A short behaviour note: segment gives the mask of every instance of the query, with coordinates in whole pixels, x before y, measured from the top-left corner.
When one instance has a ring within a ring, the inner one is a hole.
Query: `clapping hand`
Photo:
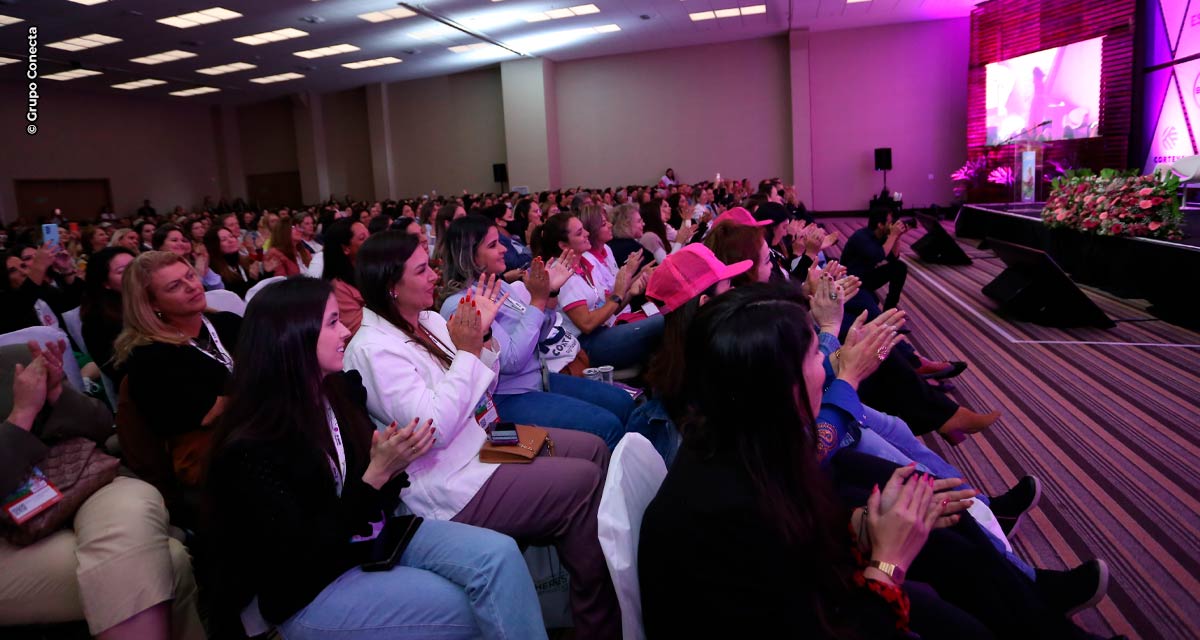
[[[946,504],[935,492],[935,480],[933,476],[922,474],[909,478],[913,473],[912,467],[903,467],[895,471],[882,492],[877,485],[868,499],[866,513],[872,548],[871,559],[889,563],[906,570],[923,546],[934,524],[943,514]]]
[[[818,325],[822,333],[829,333],[836,336],[840,329],[843,316],[844,294],[841,286],[836,284],[831,278],[825,276],[817,279],[813,292],[809,297],[810,310],[814,320]]]
[[[903,336],[898,335],[893,327],[883,324],[872,323],[865,326],[861,324],[866,315],[864,311],[857,319],[847,334],[846,342],[835,354],[833,365],[839,378],[857,388],[861,381],[876,371],[891,349],[902,340]]]
[[[45,344],[45,348],[35,340],[31,340],[26,344],[34,360],[41,358],[44,363],[46,379],[46,400],[52,405],[56,404],[62,393],[62,385],[64,378],[64,371],[63,367],[64,355],[67,351],[67,346],[65,340],[50,341]]]
[[[386,430],[372,432],[371,446],[369,454],[370,462],[363,477],[364,481],[378,488],[405,469],[415,460],[428,452],[436,441],[436,430],[432,428],[432,419],[426,421],[424,425],[419,427],[420,419],[416,418],[401,430],[394,421]]]
[[[570,249],[566,249],[558,258],[552,258],[547,266],[550,280],[550,291],[558,291],[574,273],[580,259],[579,255]]]
[[[475,287],[468,289],[463,301],[473,304],[478,312],[485,333],[497,316],[500,308],[509,297],[508,293],[500,294],[502,281],[497,279],[495,273],[485,278],[480,278]]]
[[[14,371],[12,410],[8,417],[7,421],[27,431],[31,430],[36,417],[46,402],[47,390],[47,373],[45,359],[36,356],[28,366],[16,364]]]

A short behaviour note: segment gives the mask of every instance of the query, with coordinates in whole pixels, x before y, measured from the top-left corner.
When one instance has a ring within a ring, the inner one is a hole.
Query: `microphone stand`
[[[1045,120],[1045,121],[1016,133],[1002,141],[996,146],[1002,146],[1010,144],[1024,136],[1033,132],[1047,125],[1051,124],[1052,120]]]

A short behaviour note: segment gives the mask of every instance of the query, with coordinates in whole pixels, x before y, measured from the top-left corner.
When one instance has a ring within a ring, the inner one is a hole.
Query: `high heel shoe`
[[[938,430],[938,434],[951,446],[957,446],[965,440],[967,435],[978,433],[989,427],[1001,417],[1000,412],[996,411],[986,414],[981,414],[960,406],[951,418]]]

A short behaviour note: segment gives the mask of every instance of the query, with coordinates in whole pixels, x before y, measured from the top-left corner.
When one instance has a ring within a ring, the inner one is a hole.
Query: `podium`
[[[1039,139],[1026,139],[1013,144],[1011,165],[1014,179],[1012,186],[1012,202],[1030,203],[1038,201],[1038,187],[1043,175],[1044,145]]]

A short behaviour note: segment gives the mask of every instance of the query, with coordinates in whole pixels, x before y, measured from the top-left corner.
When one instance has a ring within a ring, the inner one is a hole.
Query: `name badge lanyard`
[[[326,408],[327,420],[329,427],[337,458],[336,462],[331,458],[329,458],[330,465],[335,479],[337,494],[340,497],[342,493],[345,478],[347,474],[347,464],[343,440],[340,431],[340,427],[331,406],[326,402]]]
[[[210,337],[217,352],[215,354],[199,346],[195,339],[189,340],[189,344],[205,355],[222,364],[231,374],[233,370],[233,361],[221,342],[219,337],[207,317],[202,316],[202,322]]]

